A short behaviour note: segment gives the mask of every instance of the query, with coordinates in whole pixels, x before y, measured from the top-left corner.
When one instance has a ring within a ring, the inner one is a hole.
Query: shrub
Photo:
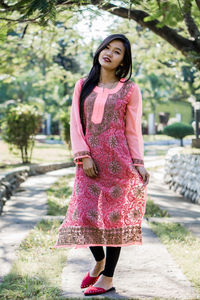
[[[175,122],[177,123],[174,123],[165,127],[164,130],[164,134],[165,134],[172,137],[180,139],[180,145],[183,146],[183,138],[188,135],[190,135],[194,133],[193,127],[190,125],[183,123],[179,122]]]
[[[67,111],[62,113],[60,117],[60,120],[62,124],[62,135],[64,140],[68,147],[68,149],[71,149],[70,131],[70,112],[69,110]]]
[[[11,150],[13,146],[20,150],[21,154],[22,162],[24,163],[28,163],[31,161],[33,146],[34,148],[34,136],[38,131],[41,125],[42,116],[35,107],[25,104],[19,104],[16,106],[12,106],[7,109],[4,119],[2,129],[2,137],[10,146]]]

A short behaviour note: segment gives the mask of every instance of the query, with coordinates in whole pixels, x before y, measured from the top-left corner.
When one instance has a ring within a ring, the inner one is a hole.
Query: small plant
[[[153,217],[169,217],[169,215],[167,211],[166,210],[162,210],[157,204],[155,204],[153,200],[149,199],[148,199],[146,203],[146,209],[145,216],[146,218]]]
[[[10,146],[11,151],[15,146],[21,153],[21,158],[23,163],[28,163],[31,161],[33,146],[34,148],[34,136],[38,131],[41,125],[42,118],[41,114],[35,107],[25,104],[18,104],[17,106],[13,106],[7,109],[4,119],[2,129],[2,137]]]
[[[165,127],[164,130],[164,134],[175,138],[180,139],[180,145],[183,146],[183,138],[188,135],[194,134],[194,130],[192,126],[185,123],[177,122],[175,123],[174,123]]]
[[[71,149],[70,131],[70,111],[68,110],[67,112],[63,112],[60,117],[60,121],[61,121],[63,127],[62,131],[62,135],[64,140],[68,147],[68,149]]]

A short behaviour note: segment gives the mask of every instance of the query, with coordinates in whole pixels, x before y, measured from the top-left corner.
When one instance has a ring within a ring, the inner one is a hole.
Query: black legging
[[[112,247],[108,246],[107,248],[106,246],[106,261],[104,270],[99,274],[102,274],[109,277],[113,277],[116,265],[118,261],[121,249],[121,247]],[[105,257],[104,250],[102,246],[91,246],[93,247],[89,247],[96,261],[100,261]]]

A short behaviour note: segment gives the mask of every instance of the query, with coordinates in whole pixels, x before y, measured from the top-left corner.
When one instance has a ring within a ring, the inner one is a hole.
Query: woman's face
[[[115,70],[122,62],[124,57],[125,49],[124,44],[119,40],[113,40],[100,52],[99,57],[98,59],[101,66],[102,67],[108,70]]]

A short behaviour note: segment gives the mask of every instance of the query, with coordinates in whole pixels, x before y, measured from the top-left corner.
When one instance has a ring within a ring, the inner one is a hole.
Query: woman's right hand
[[[98,176],[98,171],[96,166],[92,158],[88,157],[84,157],[83,159],[82,157],[83,165],[83,169],[85,174],[89,177],[94,177]]]

